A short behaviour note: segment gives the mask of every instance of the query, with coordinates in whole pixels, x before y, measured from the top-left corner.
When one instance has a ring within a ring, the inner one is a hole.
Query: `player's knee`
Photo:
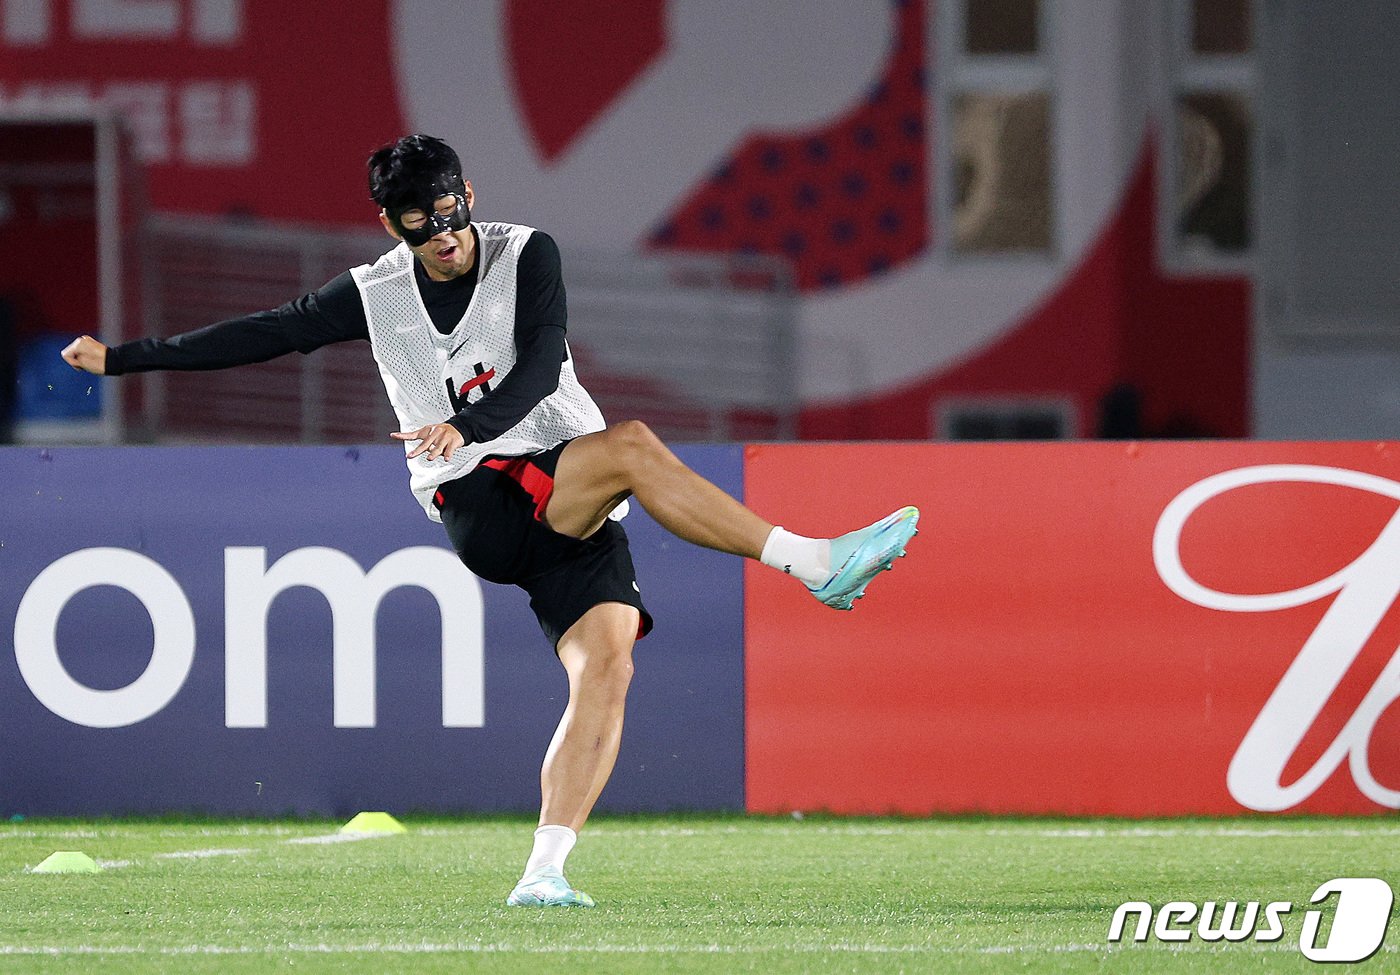
[[[654,458],[665,449],[661,441],[642,420],[624,420],[609,428],[610,439],[620,458],[630,465],[640,464]]]
[[[610,654],[603,662],[609,679],[614,683],[624,688],[630,684],[635,669],[630,648],[626,651]]]
[[[624,447],[639,448],[644,449],[657,439],[646,423],[640,420],[630,419],[613,424],[609,429],[611,437],[616,443]]]
[[[631,648],[607,643],[601,643],[591,647],[581,655],[581,676],[587,680],[624,692],[630,684],[634,671]]]

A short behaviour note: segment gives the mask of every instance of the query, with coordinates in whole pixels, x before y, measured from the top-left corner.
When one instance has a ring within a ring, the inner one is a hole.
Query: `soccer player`
[[[513,906],[594,904],[564,879],[564,862],[611,772],[618,752],[634,641],[651,630],[621,521],[633,496],[665,529],[692,543],[754,559],[796,577],[826,606],[849,610],[874,576],[891,565],[915,532],[918,510],[908,506],[863,529],[832,539],[806,538],[773,526],[685,466],[642,422],[630,420],[608,426],[576,375],[566,338],[566,302],[558,248],[548,234],[522,225],[471,221],[474,190],[453,150],[438,138],[412,134],[374,152],[368,162],[370,192],[384,229],[400,243],[374,263],[344,272],[316,291],[281,306],[167,339],[148,338],[109,348],[86,334],[62,351],[69,365],[93,374],[119,375],[157,369],[196,370],[232,367],[348,340],[368,340],[399,422],[413,492],[430,519],[441,522],[461,561],[485,580],[520,585],[567,673],[570,698],[542,763],[540,823],[521,879],[506,901]]]

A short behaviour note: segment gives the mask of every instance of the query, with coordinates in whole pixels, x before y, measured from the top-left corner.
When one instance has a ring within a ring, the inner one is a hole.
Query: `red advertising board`
[[[1400,611],[1400,443],[1160,443],[994,445],[767,445],[748,448],[745,495],[750,506],[791,530],[812,535],[835,533],[910,502],[922,508],[921,532],[894,571],[878,579],[853,613],[832,613],[778,574],[753,563],[746,577],[747,805],[754,812],[825,809],[848,814],[963,812],[1158,815],[1287,811],[1371,814],[1400,806]]]

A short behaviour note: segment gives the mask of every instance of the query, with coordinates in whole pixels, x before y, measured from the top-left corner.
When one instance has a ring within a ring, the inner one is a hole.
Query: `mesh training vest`
[[[479,244],[477,285],[465,316],[449,335],[440,334],[425,310],[415,280],[412,251],[403,242],[372,264],[351,269],[364,305],[373,353],[403,433],[446,420],[456,413],[448,389],[465,390],[458,402],[475,403],[506,378],[516,361],[514,334],[518,258],[534,228],[502,223],[474,223]],[[468,443],[454,451],[452,461],[429,461],[422,455],[408,461],[411,488],[430,519],[442,521],[431,500],[438,485],[469,473],[486,455],[518,456],[545,450],[565,440],[606,428],[601,412],[577,380],[571,356],[562,365],[558,389],[500,437],[486,443]],[[622,517],[623,505],[612,516]]]

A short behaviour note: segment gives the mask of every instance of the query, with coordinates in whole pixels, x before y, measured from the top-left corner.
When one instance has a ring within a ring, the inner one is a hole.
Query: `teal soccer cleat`
[[[571,888],[560,871],[546,868],[522,879],[506,899],[507,906],[560,907],[594,907],[596,902],[587,893]]]
[[[869,583],[879,572],[892,568],[894,558],[903,556],[909,540],[917,533],[918,509],[909,505],[866,527],[831,540],[831,563],[836,568],[831,578],[819,588],[808,587],[815,597],[827,606],[843,610],[852,610],[854,600],[862,598]]]

